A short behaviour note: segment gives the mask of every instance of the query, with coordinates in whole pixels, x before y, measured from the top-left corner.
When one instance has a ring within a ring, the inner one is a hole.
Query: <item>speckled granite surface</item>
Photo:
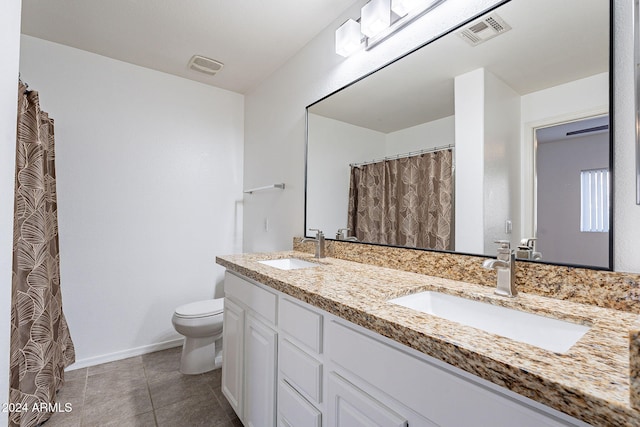
[[[637,327],[638,316],[631,313],[549,298],[521,292],[516,300],[495,296],[491,287],[332,258],[321,259],[319,267],[286,271],[259,264],[258,260],[293,257],[314,260],[310,254],[295,251],[263,254],[247,254],[217,257],[218,264],[345,319],[525,396],[597,426],[640,426],[640,413],[630,405],[630,349],[629,331]],[[565,354],[559,354],[385,302],[389,299],[424,290],[435,290],[580,323],[591,325],[591,330]],[[459,272],[470,282],[479,282],[468,277],[463,267],[452,266],[450,270]],[[408,256],[401,264],[411,265],[419,263]],[[488,284],[493,278],[487,277],[483,283]],[[478,264],[482,259],[471,257]]]
[[[640,314],[640,275],[554,265],[521,261],[516,261],[516,275],[517,287],[520,291],[555,298]],[[327,256],[384,267],[484,285],[494,287],[496,282],[496,270],[488,270],[481,267],[484,257],[362,244],[354,244],[349,242],[327,241],[326,250]],[[293,249],[314,254],[314,243],[301,243],[301,238],[294,238]]]
[[[637,324],[636,327],[629,331],[629,357],[630,397],[630,404],[635,410],[640,410],[640,329]]]

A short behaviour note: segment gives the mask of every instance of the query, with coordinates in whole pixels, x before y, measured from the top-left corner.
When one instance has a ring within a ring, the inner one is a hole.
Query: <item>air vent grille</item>
[[[224,64],[220,62],[213,59],[198,55],[194,55],[190,60],[188,64],[188,67],[193,70],[211,75],[215,75],[217,73],[223,68]]]
[[[476,46],[512,29],[500,16],[494,13],[487,16],[456,33],[460,37],[472,46]]]

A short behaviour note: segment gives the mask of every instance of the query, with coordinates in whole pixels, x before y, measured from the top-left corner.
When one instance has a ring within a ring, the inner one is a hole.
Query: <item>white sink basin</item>
[[[315,263],[295,258],[287,258],[283,259],[279,259],[258,261],[260,263],[276,268],[284,270],[291,270],[307,268],[320,266],[320,264]]]
[[[465,325],[469,326],[518,341],[527,343],[557,353],[566,353],[591,327],[542,316],[455,296],[433,291],[427,291],[389,300],[388,302],[406,307]]]

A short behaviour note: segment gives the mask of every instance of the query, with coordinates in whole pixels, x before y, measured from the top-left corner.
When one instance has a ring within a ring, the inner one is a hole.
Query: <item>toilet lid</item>
[[[194,302],[180,306],[175,310],[175,314],[180,317],[187,318],[204,317],[222,313],[224,304],[224,298],[217,299],[213,299]]]

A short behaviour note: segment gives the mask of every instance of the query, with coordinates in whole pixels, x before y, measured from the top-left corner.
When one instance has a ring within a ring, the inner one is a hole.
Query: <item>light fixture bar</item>
[[[416,8],[408,12],[405,16],[398,19],[383,31],[371,37],[367,37],[365,47],[366,50],[368,50],[385,40],[391,35],[434,9],[447,0],[431,0],[426,2],[424,8]]]

